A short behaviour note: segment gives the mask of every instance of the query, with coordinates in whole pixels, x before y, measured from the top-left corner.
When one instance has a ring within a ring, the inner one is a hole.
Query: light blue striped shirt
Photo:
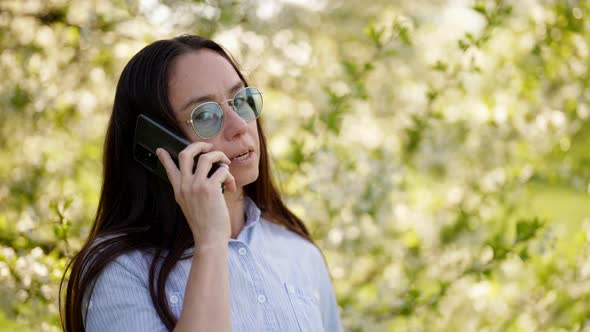
[[[261,218],[260,211],[250,199],[245,197],[246,222],[237,239],[230,239],[228,261],[230,285],[231,319],[232,332],[271,331],[282,332],[319,331],[342,331],[338,308],[329,274],[320,251],[311,243],[283,227]],[[119,257],[107,265],[96,279],[95,286],[88,303],[88,314],[85,318],[86,331],[126,331],[166,331],[151,301],[148,285],[149,268],[153,257],[142,251],[132,251]],[[184,294],[191,266],[191,259],[180,260],[170,274],[166,284],[166,296],[173,314],[178,320],[182,310]]]

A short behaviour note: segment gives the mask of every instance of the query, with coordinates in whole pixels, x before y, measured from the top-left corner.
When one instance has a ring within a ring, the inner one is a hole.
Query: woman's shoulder
[[[141,249],[133,249],[120,254],[113,261],[116,263],[133,272],[140,273],[149,270],[149,266],[150,266],[154,256],[149,250]]]
[[[89,245],[93,257],[89,257],[89,264],[98,263],[101,261],[106,262],[100,274],[107,274],[111,271],[116,270],[124,270],[142,279],[147,278],[147,272],[154,256],[154,250],[146,249],[129,249],[116,243],[123,240],[123,235],[104,235],[94,238]]]

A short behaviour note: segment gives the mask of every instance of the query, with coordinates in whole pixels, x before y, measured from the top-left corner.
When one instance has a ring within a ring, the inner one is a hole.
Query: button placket
[[[172,307],[177,307],[182,305],[181,300],[182,302],[182,296],[181,292],[173,292],[168,298],[169,302]]]
[[[256,300],[255,301],[261,306],[264,313],[266,330],[271,331],[276,331],[278,328],[278,323],[276,320],[274,310],[271,306],[269,301],[273,301],[266,296],[266,284],[263,277],[258,269],[256,258],[250,248],[244,243],[235,243],[238,247],[237,254],[239,255],[238,258],[248,271],[252,279],[252,284]]]

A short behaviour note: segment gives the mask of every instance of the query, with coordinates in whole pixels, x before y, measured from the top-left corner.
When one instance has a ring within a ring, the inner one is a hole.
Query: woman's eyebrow
[[[197,97],[190,98],[180,110],[184,110],[190,106],[190,105],[202,103],[206,101],[210,101],[215,99],[215,96],[208,94],[210,95],[206,95]],[[227,94],[233,96],[234,93],[239,89],[245,87],[245,86],[244,82],[240,81],[236,83],[235,83],[231,88],[227,90]]]

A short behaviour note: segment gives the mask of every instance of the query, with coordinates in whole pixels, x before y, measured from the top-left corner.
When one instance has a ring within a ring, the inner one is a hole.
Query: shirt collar
[[[260,209],[256,206],[255,202],[249,197],[245,195],[244,200],[244,204],[245,222],[244,226],[242,230],[243,231],[249,228],[258,223],[260,219],[261,213]]]

